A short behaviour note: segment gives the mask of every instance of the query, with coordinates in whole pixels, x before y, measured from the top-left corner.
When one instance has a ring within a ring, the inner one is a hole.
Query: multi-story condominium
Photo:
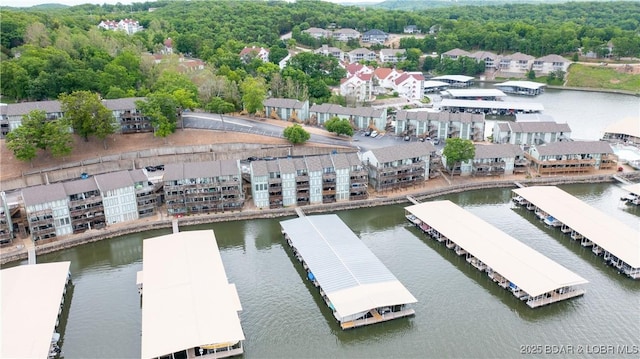
[[[518,52],[510,55],[502,56],[500,59],[500,66],[499,70],[506,72],[519,73],[525,73],[531,69],[535,57]]]
[[[474,159],[460,163],[454,164],[453,173],[463,176],[488,176],[511,175],[515,173],[522,173],[526,172],[528,162],[524,157],[524,152],[519,145],[508,144],[493,144],[489,145],[475,145],[475,154]],[[447,161],[446,156],[442,155],[443,166],[447,167]]]
[[[347,54],[349,62],[352,63],[362,61],[375,61],[377,60],[377,56],[375,52],[365,48],[359,48],[351,51]]]
[[[11,243],[13,238],[14,238],[13,227],[11,212],[9,206],[7,202],[6,195],[3,190],[0,194],[0,245],[3,245]]]
[[[484,61],[486,70],[487,69],[495,69],[497,64],[496,62],[499,56],[491,52],[483,51],[478,51],[468,55],[468,57],[472,57],[472,58],[476,59],[477,62]]]
[[[350,199],[350,170],[351,166],[347,158],[347,154],[343,153],[338,153],[340,154],[335,154],[330,157],[332,160],[335,173],[335,197],[336,201],[342,201]]]
[[[107,30],[116,31],[120,30],[125,32],[130,35],[143,30],[143,26],[140,25],[138,21],[131,19],[123,19],[117,22],[112,20],[104,20],[99,23],[98,27]]]
[[[456,60],[461,57],[470,57],[471,55],[470,53],[464,50],[458,49],[460,48],[456,48],[445,52],[440,55],[441,59],[445,59]]]
[[[571,62],[561,56],[553,54],[552,54],[538,58],[533,61],[532,69],[537,73],[544,74],[548,74],[553,72],[562,71],[566,73],[568,69]]]
[[[421,30],[415,25],[406,25],[408,26],[404,26],[403,32],[406,34],[420,34],[421,32]]]
[[[55,183],[53,184],[22,188],[22,196],[25,208],[30,233],[33,240],[36,241],[48,239],[73,233],[68,202],[69,198],[62,183]]]
[[[296,204],[300,206],[309,204],[311,195],[310,190],[310,183],[309,170],[306,163],[304,158],[294,158],[293,163],[295,171],[295,182]]]
[[[241,172],[238,160],[222,160],[220,161],[177,163],[165,165],[165,171],[163,179],[166,205],[168,214],[173,215],[179,215],[216,212],[240,209],[244,203],[244,197],[242,189]]]
[[[406,49],[381,49],[379,55],[381,63],[390,63],[394,64],[398,62],[406,60]]]
[[[343,63],[341,65],[345,68],[346,72],[346,77],[350,77],[354,75],[363,74],[373,74],[374,70],[375,69],[371,66],[366,66],[360,63],[355,62],[357,63],[351,63],[347,64]]]
[[[373,188],[377,191],[389,190],[399,188],[405,188],[409,186],[420,184],[429,178],[430,162],[431,155],[435,153],[436,149],[431,143],[425,142],[414,142],[412,143],[376,149],[368,151],[363,154],[363,160],[368,168],[369,172],[369,182]]]
[[[323,168],[321,160],[320,161],[321,156],[309,156],[305,158],[305,164],[306,162],[309,177],[310,199],[310,204],[319,204],[323,203]]]
[[[250,165],[250,176],[252,196],[254,204],[257,208],[269,208],[269,172],[267,166],[267,161],[260,161],[253,161]]]
[[[136,101],[145,101],[144,97],[139,97],[137,98],[126,98],[107,100],[102,101],[105,106],[112,111],[115,121],[120,124],[120,130],[123,134],[143,132],[152,132],[153,130],[150,119],[139,111],[136,107]]]
[[[374,70],[374,77],[378,87],[378,89],[374,89],[378,92],[383,93],[388,89],[393,89],[395,86],[395,80],[400,77],[403,71],[390,68],[379,67]]]
[[[414,135],[419,137],[443,140],[450,138],[460,138],[475,141],[482,141],[484,138],[485,124],[485,118],[484,114],[477,114],[460,112],[456,113],[448,112],[432,112],[422,111],[414,112],[401,110],[396,113],[396,135]]]
[[[382,44],[387,40],[388,36],[388,34],[378,29],[372,29],[362,34],[362,40],[363,42],[374,43]]]
[[[333,203],[337,201],[336,192],[336,170],[332,160],[330,156],[326,155],[327,156],[321,156],[319,157],[322,168],[322,203]]]
[[[136,193],[133,180],[129,171],[118,171],[95,176],[95,180],[102,196],[102,200],[107,224],[114,224],[134,220],[139,218],[138,214]]]
[[[286,207],[291,206],[297,204],[296,174],[297,174],[294,161],[283,159],[277,160],[280,171],[281,184],[282,200],[282,205]]]
[[[100,191],[93,177],[88,179],[81,179],[63,183],[64,188],[68,198],[69,211],[73,233],[79,233],[91,229],[98,229],[104,227],[106,223],[103,201]]]
[[[410,100],[421,100],[424,96],[424,76],[420,73],[414,73],[404,72],[393,82],[394,90],[401,96],[406,98]]]
[[[327,56],[331,56],[339,60],[339,61],[343,61],[345,58],[345,52],[340,49],[335,47],[331,47],[327,45],[322,45],[321,47],[315,50],[314,51],[315,54],[321,54]]]
[[[333,32],[331,36],[332,36],[332,38],[338,41],[342,41],[346,42],[350,40],[357,39],[361,38],[361,33],[354,29],[346,28],[341,28],[343,29],[338,29]]]
[[[346,154],[346,158],[349,163],[350,186],[349,197],[350,200],[359,200],[368,198],[368,183],[369,181],[368,170],[356,152]]]
[[[136,198],[136,203],[138,215],[138,219],[155,215],[158,207],[158,190],[154,184],[149,181],[147,175],[141,170],[134,170],[129,172],[130,175],[133,182]]]
[[[39,110],[44,111],[47,120],[55,120],[63,117],[63,113],[61,109],[61,105],[59,101],[56,100],[52,101],[25,102],[3,105],[2,107],[3,111],[3,132],[2,136],[20,126],[21,126],[23,117],[34,110]]]
[[[530,168],[541,175],[563,174],[572,173],[589,172],[595,170],[613,169],[617,164],[617,157],[608,142],[600,141],[564,141],[562,142],[553,142],[537,146],[531,146],[525,156],[530,162]]]
[[[356,74],[346,78],[342,78],[340,86],[340,94],[345,97],[354,99],[358,102],[364,102],[373,100],[372,91],[372,74]]]
[[[311,119],[315,119],[318,124],[322,125],[331,118],[336,117],[349,120],[355,128],[360,129],[375,128],[379,130],[385,129],[387,124],[387,108],[375,109],[371,107],[363,107],[349,108],[334,104],[326,103],[318,105],[314,105],[309,109]]]
[[[268,188],[269,204],[269,208],[281,208],[284,204],[283,197],[282,178],[278,161],[272,160],[266,162],[268,174]]]
[[[265,113],[267,117],[279,119],[287,121],[293,118],[301,121],[309,118],[309,104],[308,100],[300,101],[296,99],[280,98],[267,98],[263,103]]]
[[[509,121],[505,122],[495,122],[492,135],[493,139],[493,143],[507,143],[519,145],[537,145],[565,140],[569,140],[571,135],[571,130],[568,124],[564,123],[557,123],[553,121],[538,121],[512,122]]]

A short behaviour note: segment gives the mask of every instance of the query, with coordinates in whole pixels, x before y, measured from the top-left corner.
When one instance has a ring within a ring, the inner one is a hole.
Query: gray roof
[[[141,169],[136,169],[138,170],[133,170],[129,172],[131,177],[134,182],[134,183],[143,182],[148,182],[148,178],[145,174]]]
[[[114,172],[97,175],[95,178],[97,185],[102,192],[107,191],[128,187],[132,187],[134,185],[134,181],[131,176],[129,171],[117,171],[119,172]]]
[[[431,153],[437,149],[429,142],[413,142],[408,144],[404,144],[381,148],[371,150],[370,152],[375,156],[379,163],[384,163],[411,158],[422,157],[424,156],[429,157]]]
[[[365,32],[364,32],[363,36],[373,36],[371,35],[378,36],[386,36],[387,34],[381,30],[377,29],[372,29]],[[414,26],[415,28],[415,25]]]
[[[331,114],[347,116],[353,116],[370,117],[377,118],[383,115],[384,111],[383,109],[375,109],[371,107],[363,107],[349,108],[341,106],[336,104],[325,103],[323,104],[315,104],[310,108],[310,112],[324,113]]]
[[[264,101],[263,105],[266,107],[287,108],[300,109],[304,108],[304,103],[296,99],[280,98],[269,98]]]
[[[401,55],[399,56],[404,56],[406,53],[406,49],[381,49],[380,52],[382,55],[387,56],[396,56],[399,52]]]
[[[224,176],[229,175],[240,175],[240,170],[238,162],[238,160],[221,160],[216,162],[220,163],[219,164],[220,169],[219,173]]]
[[[296,170],[306,170],[307,168],[307,166],[303,158],[294,158],[293,160],[294,166]]]
[[[323,169],[328,168],[334,168],[333,162],[330,156],[328,155],[320,155],[319,158],[321,165]]]
[[[507,122],[512,132],[517,133],[541,133],[564,132],[571,132],[569,125],[565,123],[547,122],[533,122]]]
[[[25,115],[34,110],[42,110],[48,113],[57,113],[62,112],[60,102],[56,100],[52,101],[48,101],[26,102],[10,104],[7,105],[7,116],[20,116]]]
[[[48,203],[54,201],[61,200],[65,200],[67,196],[65,189],[62,183],[55,183],[53,184],[36,186],[24,188],[22,190],[22,195],[25,206],[29,206],[34,205]]]
[[[181,163],[172,163],[170,164],[166,164],[163,179],[163,181],[171,181],[184,179],[184,171],[183,164]]]
[[[219,161],[207,161],[205,162],[188,162],[184,163],[184,178],[209,178],[216,177],[221,175]]]
[[[143,101],[147,100],[143,97],[133,97],[131,98],[126,98],[114,99],[102,100],[103,104],[109,109],[113,111],[118,110],[128,110],[136,108],[135,101]]]
[[[497,124],[500,131],[501,132],[508,132],[510,129],[509,123],[505,122],[498,122]]]
[[[307,165],[307,167],[310,172],[321,171],[323,169],[321,160],[320,159],[321,156],[308,156],[304,158]]]
[[[288,174],[295,173],[296,169],[294,165],[293,160],[291,159],[282,158],[277,161],[279,165],[280,173],[283,174]]]
[[[523,156],[524,152],[519,146],[511,144],[492,144],[488,145],[475,145],[475,159],[494,158],[513,158]]]
[[[528,122],[532,121],[549,122],[555,122],[553,116],[547,114],[539,113],[519,113],[515,115],[515,121],[518,122]]]
[[[348,159],[347,158],[346,154],[342,153],[339,153],[331,155],[333,161],[333,165],[336,170],[341,169],[348,169],[350,168],[350,164]]]
[[[67,195],[71,195],[78,194],[99,190],[95,180],[95,176],[87,179],[81,179],[63,183],[65,190]]]
[[[267,176],[269,172],[268,173],[267,165],[267,161],[261,160],[251,162],[250,166],[251,168],[251,173],[255,176]]]
[[[536,61],[546,62],[547,63],[554,63],[552,62],[565,63],[570,62],[570,61],[563,57],[559,55],[555,54],[550,54],[536,59]]]
[[[346,154],[347,160],[348,160],[350,165],[353,166],[361,166],[363,165],[362,161],[358,155],[357,153],[353,152]]]
[[[484,58],[489,58],[493,60],[494,60],[499,56],[491,52],[483,51],[478,51],[469,55],[469,57],[475,58],[481,60],[486,59]]]
[[[540,155],[559,155],[582,154],[613,154],[614,152],[608,142],[600,141],[567,141],[565,142],[554,142],[541,145],[536,147],[537,151]]]
[[[457,48],[455,48],[453,49],[445,52],[441,55],[454,56],[469,56],[470,54],[470,53],[464,50]]]

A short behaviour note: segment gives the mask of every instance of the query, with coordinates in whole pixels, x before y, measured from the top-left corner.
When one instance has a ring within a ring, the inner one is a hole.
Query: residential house
[[[400,75],[394,82],[394,90],[401,96],[406,98],[410,100],[421,100],[424,96],[424,76],[420,73],[411,73],[405,72]]]
[[[49,239],[73,233],[68,202],[69,198],[62,183],[55,183],[53,184],[36,186],[24,188],[21,191],[24,204],[30,233],[33,241],[37,241]]]
[[[344,28],[340,29],[334,30],[331,36],[334,39],[338,41],[346,42],[350,40],[356,40],[360,39],[361,35],[361,33],[354,29],[347,28]]]
[[[123,19],[117,22],[112,20],[104,20],[99,23],[98,27],[106,30],[115,31],[123,31],[130,35],[143,30],[143,26],[140,25],[138,21],[131,19]]]
[[[315,50],[314,51],[315,54],[321,54],[325,56],[331,56],[339,60],[340,61],[344,61],[346,57],[345,52],[338,48],[334,47],[329,47],[327,44],[323,45],[319,48]]]
[[[471,55],[470,53],[464,50],[457,48],[453,49],[445,52],[440,55],[441,59],[445,59],[456,60],[461,57],[470,57]]]
[[[371,29],[373,30],[369,30],[362,34],[362,41],[368,43],[372,43],[383,44],[388,38],[388,34],[378,29]]]
[[[370,66],[366,66],[360,63],[356,62],[354,63],[343,64],[344,67],[346,71],[346,77],[348,77],[359,74],[373,74],[374,70],[374,68]]]
[[[83,232],[87,230],[103,228],[106,224],[105,212],[102,198],[100,190],[97,185],[95,178],[90,178],[86,179],[81,179],[62,183],[68,198],[68,205],[72,228],[74,234]]]
[[[444,111],[440,112],[424,111],[411,111],[401,110],[396,112],[396,135],[408,135],[432,139],[438,139],[443,141],[449,138],[460,138],[475,141],[482,141],[484,138],[485,124],[485,118],[484,114],[480,114],[461,112],[454,113]]]
[[[265,113],[267,118],[271,118],[288,121],[292,119],[296,120],[303,121],[309,118],[309,104],[307,99],[303,102],[296,99],[278,98],[268,98],[263,103]]]
[[[246,47],[242,49],[239,55],[244,63],[248,63],[254,58],[258,58],[265,62],[269,62],[269,50],[262,47],[251,46],[253,47]]]
[[[118,22],[113,20],[102,20],[98,25],[98,27],[103,29],[108,30],[114,31],[118,29]]]
[[[602,139],[611,142],[619,142],[640,145],[640,115],[636,117],[627,117],[610,125],[605,128]]]
[[[535,146],[531,146],[525,156],[530,162],[530,168],[535,171],[540,175],[569,174],[575,173],[588,172],[615,168],[617,164],[617,157],[608,142],[602,141],[564,141],[562,142],[553,142]]]
[[[400,71],[393,68],[379,67],[374,70],[374,80],[377,84],[378,89],[374,89],[374,92],[379,93],[384,93],[383,89],[393,89],[395,86],[395,81],[402,73],[401,69]]]
[[[278,62],[278,67],[279,65],[280,70],[283,70],[288,64],[292,57],[296,55],[297,54],[293,51],[289,50],[287,55],[282,59]]]
[[[468,57],[474,58],[477,62],[484,61],[486,70],[487,69],[496,69],[498,64],[497,61],[498,57],[499,56],[491,52],[485,51],[478,51],[468,55]]]
[[[174,53],[173,48],[173,41],[169,36],[163,43],[164,46],[162,50],[161,49],[161,54],[165,55],[169,55]]]
[[[109,109],[111,110],[116,121],[120,125],[120,132],[124,134],[146,132],[152,132],[153,130],[150,119],[136,108],[136,101],[145,101],[144,97],[139,97],[137,98],[124,98],[118,99],[102,100],[103,104]]]
[[[0,245],[5,245],[11,243],[14,237],[14,232],[11,211],[8,204],[5,192],[3,190],[0,194]]]
[[[311,27],[309,29],[303,30],[302,31],[302,32],[307,34],[312,37],[318,39],[327,38],[331,37],[331,31],[319,28]]]
[[[499,70],[505,72],[518,73],[523,74],[527,72],[532,68],[535,57],[518,52],[515,53],[507,56],[501,56],[499,63]]]
[[[487,145],[475,144],[475,154],[474,159],[466,161],[462,163],[456,163],[452,173],[456,174],[458,173],[462,176],[490,176],[511,175],[515,173],[522,173],[526,172],[528,162],[524,157],[524,152],[520,146],[509,144],[495,144]],[[447,158],[443,154],[442,159],[443,164],[447,169]]]
[[[415,25],[406,25],[408,26],[404,26],[403,32],[406,34],[420,34],[421,32],[421,30]]]
[[[394,64],[406,60],[406,49],[381,49],[379,55],[381,63],[389,63]]]
[[[240,209],[244,203],[240,166],[237,160],[221,160],[219,161],[177,163],[165,165],[165,172],[163,177],[165,198],[168,215],[181,215],[199,213],[221,212]]]
[[[440,30],[440,25],[433,25],[429,28],[429,32],[428,32],[430,35],[434,35],[438,33]]]
[[[365,61],[375,61],[377,60],[377,56],[375,52],[365,48],[359,48],[351,51],[347,54],[349,62],[354,63],[354,62]]]
[[[363,154],[363,160],[369,171],[369,182],[376,191],[381,191],[420,185],[429,178],[430,160],[432,154],[435,154],[436,149],[430,142],[413,142],[411,143],[370,150]]]
[[[354,98],[356,102],[360,103],[374,100],[373,99],[372,90],[373,86],[372,79],[372,74],[356,74],[346,78],[341,79],[340,90],[340,95],[349,98]]]
[[[136,192],[133,180],[129,171],[119,171],[94,176],[101,195],[107,224],[115,224],[135,220],[139,218],[138,214]]]
[[[375,129],[381,130],[385,129],[387,124],[387,108],[377,109],[370,107],[364,107],[348,108],[335,104],[325,103],[318,105],[313,105],[310,109],[310,119],[315,119],[318,125],[322,125],[331,118],[336,117],[349,120],[354,127],[358,129],[377,128]]]
[[[567,72],[570,65],[571,61],[564,58],[558,55],[552,54],[546,56],[538,58],[533,61],[532,69],[538,74],[546,75],[554,72],[561,71],[565,73]]]
[[[510,121],[497,121],[494,125],[492,135],[493,143],[508,143],[518,145],[537,145],[565,140],[569,140],[571,135],[571,130],[568,124],[564,123],[557,123],[554,121],[526,121],[522,122],[518,121],[514,122]]]

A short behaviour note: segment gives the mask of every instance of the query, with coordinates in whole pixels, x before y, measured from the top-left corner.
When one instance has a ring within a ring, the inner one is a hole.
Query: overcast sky
[[[145,2],[143,1],[111,0],[4,0],[1,2],[3,6],[20,7],[29,7],[34,5],[50,3],[57,3],[71,6],[76,5],[89,3],[94,4],[115,4],[119,2],[123,4],[129,4],[133,2]],[[325,1],[337,3],[371,3],[380,2],[383,0],[323,0]]]

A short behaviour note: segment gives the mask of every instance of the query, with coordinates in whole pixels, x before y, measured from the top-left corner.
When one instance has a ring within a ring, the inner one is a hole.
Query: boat
[[[548,215],[543,221],[545,224],[554,227],[558,227],[562,225],[562,222],[561,222],[557,219],[555,217]]]

